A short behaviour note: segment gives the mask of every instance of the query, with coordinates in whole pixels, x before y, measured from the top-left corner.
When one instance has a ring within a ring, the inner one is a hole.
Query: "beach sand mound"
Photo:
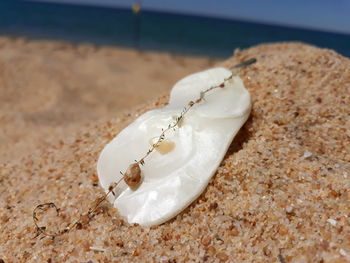
[[[251,116],[232,144],[217,172],[200,198],[174,219],[158,227],[146,228],[125,223],[109,204],[85,227],[52,240],[48,238],[34,240],[35,231],[32,220],[32,210],[38,203],[53,201],[62,209],[62,225],[87,207],[103,191],[97,186],[96,163],[100,151],[117,133],[138,115],[165,102],[164,98],[136,112],[109,120],[79,127],[75,136],[59,138],[44,152],[26,157],[18,164],[7,163],[1,167],[0,183],[0,257],[5,262],[223,262],[341,262],[350,261],[350,211],[349,200],[350,178],[350,118],[349,114],[350,96],[350,61],[333,51],[296,43],[257,46],[243,51],[236,51],[234,56],[221,65],[229,66],[251,57],[257,57],[258,63],[238,71],[252,95],[253,105]]]

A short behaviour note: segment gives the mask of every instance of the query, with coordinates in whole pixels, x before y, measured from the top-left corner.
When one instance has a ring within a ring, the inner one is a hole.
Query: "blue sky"
[[[181,13],[194,14],[251,21],[262,22],[273,24],[286,25],[321,30],[337,32],[350,34],[350,0],[216,0],[142,0],[142,5],[144,9]],[[44,0],[54,2],[77,3],[95,5],[125,7],[130,7],[134,1],[130,0]]]

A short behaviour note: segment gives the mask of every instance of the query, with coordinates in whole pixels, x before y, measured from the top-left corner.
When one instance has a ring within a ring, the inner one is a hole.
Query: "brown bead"
[[[124,180],[127,185],[132,188],[137,188],[139,185],[141,181],[141,171],[140,167],[138,163],[134,163],[130,165],[124,175]]]
[[[81,216],[79,222],[80,223],[83,225],[85,225],[89,223],[90,219],[89,214],[84,214],[82,215]]]
[[[192,101],[191,100],[188,104],[188,106],[192,107],[195,103]]]

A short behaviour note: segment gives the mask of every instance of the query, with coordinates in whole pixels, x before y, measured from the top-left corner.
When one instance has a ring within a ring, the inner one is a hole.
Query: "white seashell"
[[[123,180],[115,189],[116,198],[114,204],[120,214],[126,218],[129,223],[138,223],[144,226],[150,226],[160,224],[174,217],[194,201],[204,190],[223,158],[234,137],[247,119],[251,108],[251,102],[249,93],[245,88],[242,81],[237,75],[225,82],[225,87],[212,90],[205,95],[205,100],[193,106],[186,114],[180,126],[166,133],[166,141],[173,146],[165,145],[164,151],[153,151],[145,160],[145,164],[141,167],[143,181],[137,189],[130,189]],[[224,68],[214,68],[191,75],[179,81],[172,89],[168,105],[160,109],[150,111],[142,115],[118,134],[102,151],[97,164],[98,177],[103,188],[107,191],[110,184],[123,178],[119,171],[125,171],[131,163],[143,157],[150,147],[150,141],[161,134],[162,128],[166,129],[168,125],[174,122],[173,116],[178,116],[190,100],[194,101],[199,97],[201,92],[212,86],[218,85],[231,76],[232,72]]]

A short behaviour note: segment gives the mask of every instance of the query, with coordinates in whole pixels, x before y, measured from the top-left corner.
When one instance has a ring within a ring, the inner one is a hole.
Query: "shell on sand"
[[[94,262],[181,262],[198,261],[217,262],[221,259],[230,262],[277,262],[284,258],[286,262],[348,262],[350,223],[349,219],[350,159],[349,109],[350,101],[350,60],[331,50],[323,49],[299,43],[285,43],[258,46],[238,52],[220,65],[229,67],[250,57],[256,57],[258,62],[238,72],[252,97],[252,109],[250,117],[235,138],[217,171],[200,197],[174,219],[157,227],[145,227],[127,224],[108,202],[103,208],[105,212],[97,215],[86,228],[62,236],[54,241],[47,239],[32,239],[35,234],[32,218],[32,210],[39,203],[54,201],[62,210],[62,224],[75,217],[104,191],[96,186],[96,162],[101,151],[108,142],[140,114],[164,105],[166,100],[161,98],[138,111],[131,111],[102,122],[91,121],[90,125],[82,125],[68,132],[65,128],[58,131],[43,152],[29,154],[18,162],[10,161],[0,166],[0,258],[6,262],[86,262],[90,260]],[[62,63],[54,72],[66,69],[77,57],[68,58],[76,49],[67,49],[57,55],[67,54],[67,63]],[[171,61],[166,61],[165,72],[172,72]],[[13,128],[28,131],[32,126],[24,125]],[[102,60],[127,61],[117,59],[111,54]],[[124,77],[129,80],[135,77],[134,72]],[[25,46],[17,45],[15,49],[26,51]],[[48,56],[41,47],[36,53]],[[21,78],[22,71],[17,71],[16,79]],[[86,58],[91,59],[96,55],[87,53]],[[188,63],[183,76],[190,72]],[[118,85],[107,85],[112,90]],[[116,53],[120,51],[111,49],[109,53]],[[137,59],[136,53],[130,60]]]
[[[125,182],[121,181],[114,191],[116,197],[114,204],[120,214],[126,218],[129,223],[137,223],[144,226],[151,226],[163,223],[177,215],[195,200],[204,190],[219,165],[234,137],[247,119],[250,113],[251,103],[249,92],[245,88],[239,76],[234,76],[226,81],[224,87],[211,90],[200,103],[196,104],[189,110],[181,121],[181,126],[167,132],[164,137],[175,144],[174,149],[166,154],[159,153],[155,151],[150,154],[142,167],[143,181],[137,189],[131,188]],[[180,114],[184,107],[191,101],[195,101],[203,91],[220,84],[226,79],[232,76],[232,72],[224,68],[214,68],[190,75],[176,83],[171,92],[169,104],[162,108],[146,112],[119,133],[102,151],[97,164],[98,177],[103,188],[108,191],[109,185],[122,179],[123,175],[118,172],[126,170],[128,166],[147,152],[150,147],[148,141],[156,135],[160,135],[173,121],[172,117]]]

